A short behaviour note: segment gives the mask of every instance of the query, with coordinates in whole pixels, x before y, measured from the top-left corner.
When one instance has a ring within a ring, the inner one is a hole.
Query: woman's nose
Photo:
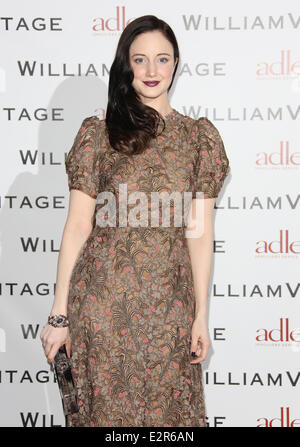
[[[155,62],[151,63],[150,61],[147,66],[147,74],[150,76],[154,76],[156,73],[156,66]]]

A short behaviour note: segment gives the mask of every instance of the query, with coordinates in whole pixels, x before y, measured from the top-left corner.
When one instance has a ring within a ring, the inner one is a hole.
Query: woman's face
[[[172,77],[177,61],[174,62],[174,52],[172,44],[164,36],[160,31],[155,30],[138,35],[132,43],[129,50],[129,55],[130,63],[134,76],[132,86],[139,95],[142,103],[148,103],[162,96],[167,95],[167,90],[172,80]],[[148,83],[153,81],[157,81],[156,85]]]

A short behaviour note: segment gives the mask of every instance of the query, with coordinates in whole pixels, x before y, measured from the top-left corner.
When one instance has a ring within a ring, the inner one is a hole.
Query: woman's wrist
[[[194,320],[200,321],[202,322],[206,322],[207,317],[206,312],[205,313],[202,309],[202,311],[196,311],[195,313]]]
[[[63,307],[64,308],[60,308],[54,307],[51,309],[50,315],[49,313],[50,316],[54,315],[58,315],[58,314],[67,316],[67,309]]]

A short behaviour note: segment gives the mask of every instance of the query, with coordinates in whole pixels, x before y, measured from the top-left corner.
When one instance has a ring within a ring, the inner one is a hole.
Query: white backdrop
[[[220,131],[232,169],[217,200],[215,214],[215,249],[210,289],[208,318],[212,345],[207,359],[203,364],[207,419],[210,427],[300,426],[299,384],[300,378],[299,254],[300,250],[299,209],[300,204],[299,175],[300,62],[299,43],[300,18],[298,0],[279,2],[255,0],[248,2],[212,0],[208,2],[170,0],[145,2],[88,0],[84,2],[59,1],[43,2],[29,0],[4,2],[1,6],[0,31],[2,45],[0,70],[1,124],[0,235],[1,246],[0,313],[0,426],[65,426],[58,386],[44,354],[39,336],[53,303],[58,253],[67,212],[69,194],[63,162],[83,119],[92,115],[105,116],[109,72],[119,37],[127,20],[151,13],[168,22],[175,32],[182,57],[170,97],[170,104],[180,112],[195,118],[206,115]]]

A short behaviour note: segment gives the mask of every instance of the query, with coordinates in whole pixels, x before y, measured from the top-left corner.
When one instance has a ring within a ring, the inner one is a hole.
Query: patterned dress
[[[68,301],[68,314],[72,344],[72,369],[79,397],[79,412],[67,416],[67,426],[112,427],[122,426],[142,427],[206,426],[206,415],[201,363],[190,364],[190,335],[195,303],[191,265],[184,228],[173,224],[163,227],[119,225],[103,227],[97,224],[96,212],[104,205],[96,201],[93,229],[80,251],[71,274]],[[197,190],[203,192],[206,198],[217,197],[230,168],[222,140],[216,127],[205,116],[195,120],[173,109],[165,118],[166,126],[164,132],[153,140],[145,152],[131,156],[117,152],[109,144],[105,121],[93,116],[84,119],[66,159],[69,189],[77,189],[96,199],[100,191],[111,191],[118,201],[120,195],[119,184],[126,184],[128,197],[132,192],[143,192],[151,202],[151,192],[191,191],[194,198]],[[128,214],[133,207],[128,203]]]

